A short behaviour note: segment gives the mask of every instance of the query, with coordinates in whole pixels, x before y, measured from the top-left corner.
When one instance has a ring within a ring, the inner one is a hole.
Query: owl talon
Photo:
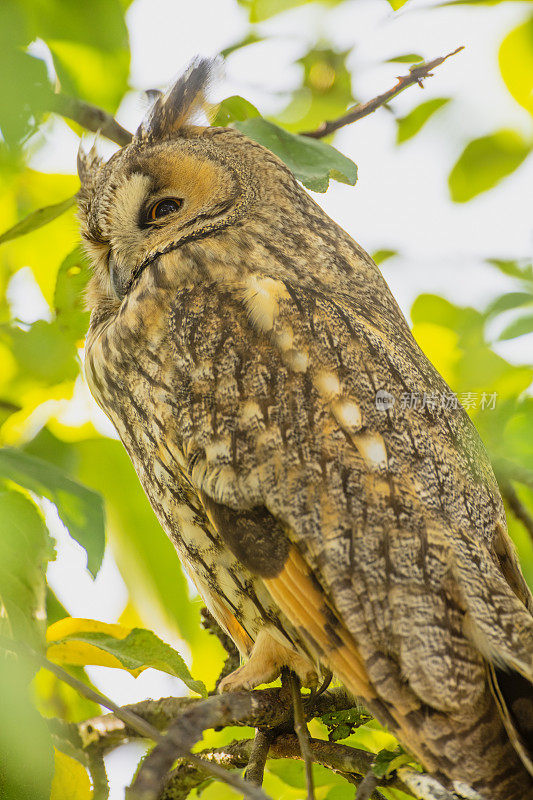
[[[258,635],[248,662],[234,671],[220,682],[218,689],[219,693],[253,689],[262,684],[271,682],[279,676],[282,668],[286,666],[297,674],[303,686],[314,688],[318,685],[318,677],[315,669],[309,660],[278,642],[267,629],[263,629]]]

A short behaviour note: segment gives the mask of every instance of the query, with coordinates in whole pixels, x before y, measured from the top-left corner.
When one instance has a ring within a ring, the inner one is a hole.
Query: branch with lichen
[[[178,800],[186,797],[190,790],[209,778],[223,781],[251,800],[270,800],[256,783],[267,757],[302,759],[301,738],[296,733],[292,698],[285,687],[214,695],[204,700],[193,698],[165,698],[158,701],[150,700],[121,707],[23,643],[0,637],[0,646],[50,671],[81,694],[113,712],[75,724],[55,720],[57,736],[86,756],[99,800],[107,798],[107,779],[103,762],[104,754],[133,739],[142,739],[155,742],[155,746],[142,764],[133,784],[127,791],[127,800]],[[324,766],[341,775],[350,783],[371,789],[365,797],[383,800],[378,787],[400,788],[406,795],[423,800],[456,800],[457,796],[450,793],[433,778],[404,765],[375,781],[372,775],[376,754],[330,741],[309,739],[307,743],[307,760]],[[301,723],[330,714],[354,709],[359,719],[360,713],[356,700],[340,687],[303,698]],[[258,727],[265,738],[262,745],[249,739],[235,742],[229,747],[192,753],[191,749],[209,728],[218,730],[230,726]],[[255,781],[243,780],[234,770],[249,766],[251,761],[256,777]],[[469,789],[468,798],[475,797]],[[172,769],[179,758],[178,767]]]

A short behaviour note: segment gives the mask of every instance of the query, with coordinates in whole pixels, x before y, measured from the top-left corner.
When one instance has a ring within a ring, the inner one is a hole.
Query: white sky
[[[405,52],[417,52],[430,59],[465,45],[467,49],[436,70],[423,92],[413,86],[392,103],[401,117],[422,101],[439,95],[456,98],[419,135],[399,148],[395,146],[396,124],[385,109],[340,132],[334,144],[359,165],[359,181],[355,188],[334,183],[326,195],[314,195],[323,208],[369,251],[387,247],[401,251],[405,258],[385,263],[383,271],[406,316],[413,299],[421,292],[438,292],[459,303],[483,304],[499,292],[511,289],[511,283],[481,262],[484,257],[523,257],[532,255],[531,199],[533,158],[494,190],[466,204],[453,204],[448,198],[447,175],[467,141],[503,127],[513,127],[532,136],[531,117],[514,102],[503,85],[497,66],[497,47],[504,34],[526,16],[528,3],[504,3],[490,7],[461,6],[426,10],[432,3],[412,0],[402,12],[393,14],[385,0],[356,0],[336,9],[298,8],[259,25],[259,33],[282,36],[275,41],[253,45],[231,56],[225,67],[225,79],[214,90],[217,99],[235,93],[242,94],[267,113],[281,107],[288,91],[298,84],[299,71],[294,61],[323,36],[345,49],[356,46],[349,61],[357,97],[363,102],[393,85],[395,76],[406,72],[406,65],[380,63],[385,59]],[[213,55],[239,38],[246,30],[245,14],[230,0],[135,0],[128,13],[132,52],[131,86],[137,90],[166,86],[195,54]],[[50,568],[50,580],[73,615],[115,620],[126,601],[125,588],[110,556],[94,584],[83,569],[80,549],[65,535],[59,535],[58,559]],[[136,680],[101,667],[89,670],[96,683],[120,703],[181,691],[179,682],[149,670]],[[48,171],[73,171],[79,140],[66,126],[58,123],[47,147],[35,158],[35,166]],[[117,753],[112,756],[112,800],[121,798],[135,761]],[[128,129],[136,129],[146,105],[137,93],[127,97],[117,117]],[[531,336],[498,347],[505,357],[523,359],[531,350]]]

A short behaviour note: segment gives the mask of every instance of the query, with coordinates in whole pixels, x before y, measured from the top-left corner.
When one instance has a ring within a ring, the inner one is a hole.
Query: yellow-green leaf
[[[471,141],[466,147],[451,171],[449,178],[449,186],[452,199],[456,202],[467,202],[477,195],[492,188],[504,178],[518,168],[531,151],[531,144],[525,141],[518,132],[511,130],[500,130],[495,133]]]
[[[506,340],[527,334],[533,333],[533,315],[525,315],[516,319],[507,326],[501,333],[498,338],[501,340]]]
[[[0,244],[24,235],[44,226],[62,214],[74,205],[75,201],[75,195],[58,203],[38,209],[30,214],[0,235]]]
[[[399,144],[411,138],[417,134],[431,117],[434,114],[441,108],[449,102],[450,98],[434,98],[420,104],[412,110],[409,114],[402,118],[397,118],[397,143]]]
[[[533,115],[533,17],[530,17],[526,22],[513,29],[504,39],[499,49],[499,64],[502,77],[509,91],[516,101]]]
[[[116,639],[125,639],[132,629],[119,624],[112,624],[90,619],[66,617],[49,626],[46,633],[47,644],[47,657],[55,663],[78,666],[97,665],[123,669],[124,665],[116,656],[94,645],[79,640],[75,637],[89,633],[103,633]],[[144,668],[128,669],[134,677],[138,676]]]
[[[398,255],[398,251],[391,249],[385,248],[383,249],[377,250],[372,253],[371,256],[373,260],[378,266],[387,260],[394,257]]]
[[[50,800],[85,800],[91,800],[92,796],[91,782],[88,774],[85,768],[76,760],[55,749],[55,767],[50,798]]]
[[[47,637],[49,658],[59,663],[98,664],[123,668],[135,675],[147,668],[152,667],[181,679],[191,690],[203,696],[207,694],[203,682],[194,680],[181,656],[171,646],[164,642],[152,632],[141,628],[128,629],[124,626],[108,624],[91,620],[79,620],[67,618],[54,624],[49,630]],[[96,654],[96,649],[103,653]],[[56,638],[59,632],[61,638]]]

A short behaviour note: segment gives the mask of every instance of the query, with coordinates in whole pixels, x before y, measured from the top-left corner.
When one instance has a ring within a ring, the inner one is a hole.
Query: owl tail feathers
[[[529,772],[533,775],[533,617],[531,613],[499,571],[495,563],[488,555],[481,568],[473,572],[470,561],[457,562],[455,571],[467,608],[465,619],[465,633],[487,662],[488,680],[502,719],[513,746]]]

